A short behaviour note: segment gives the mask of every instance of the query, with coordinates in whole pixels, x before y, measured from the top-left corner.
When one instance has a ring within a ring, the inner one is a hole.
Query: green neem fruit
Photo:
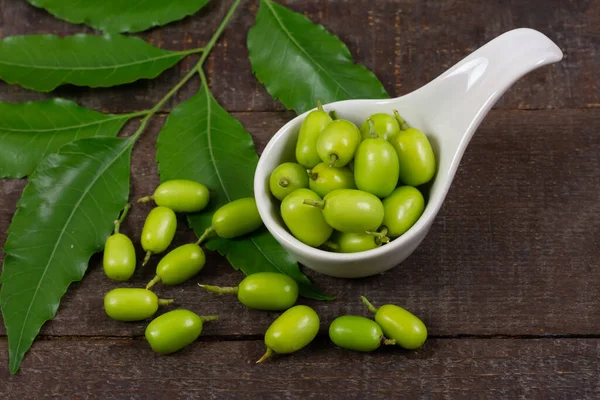
[[[284,198],[280,208],[282,217],[286,225],[294,237],[306,244],[310,246],[317,247],[324,243],[331,235],[333,231],[332,227],[326,223],[322,210],[316,207],[311,207],[304,204],[306,200],[317,202],[322,202],[321,198],[315,193],[308,189],[298,189]]]
[[[325,196],[331,191],[339,189],[356,189],[353,172],[347,167],[343,167],[339,168],[330,166],[324,163],[320,163],[309,171],[309,188],[321,197]]]
[[[241,303],[250,308],[269,311],[273,311],[286,310],[294,305],[298,296],[298,284],[290,277],[284,274],[271,272],[262,272],[249,275],[243,279],[237,287],[222,287],[198,284],[199,286],[209,291],[220,294],[236,294]]]
[[[380,232],[354,233],[334,232],[330,239],[326,244],[330,248],[335,251],[341,253],[353,253],[365,251],[380,247],[384,243],[388,243],[390,239],[386,237],[387,230],[385,229]]]
[[[147,327],[145,332],[145,336],[154,351],[161,354],[169,354],[182,349],[196,340],[202,332],[204,322],[217,320],[218,316],[200,316],[190,311],[183,309],[180,309],[168,312],[154,319]]]
[[[384,214],[383,224],[388,230],[388,236],[394,238],[403,234],[414,225],[423,213],[425,206],[424,198],[419,190],[411,186],[402,186],[395,189],[388,197],[383,200]]]
[[[317,139],[324,128],[333,121],[329,114],[324,111],[320,102],[318,105],[318,109],[308,114],[301,126],[296,147],[296,158],[299,164],[307,168],[311,168],[318,164],[321,161],[317,152]]]
[[[345,120],[335,120],[325,127],[317,139],[317,151],[322,162],[334,167],[342,167],[348,164],[352,159],[361,140],[361,135],[359,130],[352,122]]]
[[[357,150],[355,157],[354,173],[356,185],[359,189],[373,194],[381,198],[388,196],[396,187],[398,183],[399,171],[399,160],[393,146],[385,140],[381,138],[369,138],[362,141]]]
[[[360,129],[363,140],[372,137],[373,131],[379,137],[385,140],[389,140],[401,130],[398,121],[392,115],[385,113],[377,113],[372,115],[362,124]]]
[[[206,238],[215,233],[222,238],[229,239],[245,235],[252,232],[261,227],[263,223],[258,211],[255,198],[251,197],[247,198],[241,198],[226,204],[221,207],[213,214],[211,227],[207,228],[196,244],[202,243]]]
[[[166,285],[174,285],[182,283],[195,275],[201,271],[205,264],[205,255],[201,247],[195,243],[191,243],[177,247],[164,256],[158,264],[156,270],[156,276],[151,280],[145,288],[149,289],[154,286],[157,282],[161,282]]]
[[[129,203],[124,209],[119,220],[115,221],[115,225],[114,234],[107,239],[104,250],[103,259],[103,268],[105,273],[108,278],[119,281],[124,281],[129,279],[134,273],[136,265],[136,258],[135,249],[133,243],[126,235],[119,233],[120,226],[126,215],[130,207]]]
[[[364,317],[358,316],[347,315],[336,318],[331,324],[329,328],[329,336],[333,343],[339,347],[351,350],[366,352],[373,351],[379,348],[382,343],[390,346],[396,343],[392,340],[388,340],[384,338],[381,327],[374,321]]]
[[[341,189],[330,192],[322,201],[307,198],[304,202],[304,204],[322,208],[324,217],[327,224],[339,231],[349,233],[363,233],[367,231],[376,231],[383,221],[384,209],[381,201],[374,195],[370,193],[358,190],[348,189]]]
[[[309,184],[308,176],[305,168],[297,163],[287,162],[278,166],[273,172],[270,177],[269,184],[271,192],[275,198],[281,201],[290,193],[299,188],[307,188]]]
[[[121,321],[139,321],[150,317],[155,314],[158,309],[159,305],[165,305],[173,303],[173,299],[159,299],[154,293],[149,290],[137,288],[116,288],[107,293],[104,298],[104,308],[106,313],[110,318]]]
[[[407,185],[414,186],[419,186],[431,180],[435,174],[436,168],[436,162],[434,152],[428,139],[420,130],[413,128],[409,128],[404,120],[395,112],[401,126],[401,131],[390,140],[398,156],[400,168],[399,173],[400,181]]]
[[[423,322],[413,314],[406,310],[396,305],[389,304],[376,308],[363,296],[361,296],[362,301],[375,316],[375,320],[382,329],[385,336],[390,339],[395,340],[396,344],[406,349],[416,349],[422,346],[427,338],[427,330]]]
[[[265,342],[267,349],[265,353],[256,363],[262,362],[268,358],[274,353],[283,354],[288,354],[300,350],[310,343],[316,336],[319,330],[320,322],[318,315],[312,308],[302,305],[298,305],[289,309],[279,316],[270,326],[265,334]]]
[[[158,254],[164,252],[171,243],[176,231],[177,225],[177,220],[174,211],[167,207],[160,206],[153,208],[146,219],[142,232],[141,243],[143,248],[146,252],[146,256],[142,264],[145,265],[152,254]]]
[[[138,202],[145,203],[154,200],[157,205],[169,208],[176,212],[197,212],[203,210],[208,204],[210,197],[209,191],[206,186],[198,182],[189,180],[169,180],[159,185],[155,190],[153,196],[147,196],[139,199]]]

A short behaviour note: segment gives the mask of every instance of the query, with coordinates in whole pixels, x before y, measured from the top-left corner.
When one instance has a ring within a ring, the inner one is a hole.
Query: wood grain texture
[[[261,365],[253,364],[263,351],[263,341],[197,342],[178,354],[165,357],[153,354],[146,343],[140,340],[82,341],[38,341],[23,365],[21,375],[9,376],[4,365],[0,365],[0,397],[7,400],[28,398],[127,399],[344,399],[394,399],[398,398],[451,399],[593,399],[600,390],[600,339],[516,340],[489,339],[483,340],[431,340],[417,352],[405,352],[398,349],[385,349],[373,354],[354,353],[336,348],[325,338],[315,341],[307,348],[293,355],[276,357]],[[0,359],[6,358],[6,341],[0,341]]]
[[[309,272],[318,286],[339,299],[331,303],[306,301],[316,309],[325,323],[344,313],[367,315],[358,297],[364,295],[377,304],[392,302],[406,307],[422,317],[433,336],[476,335],[600,335],[600,309],[596,288],[600,286],[600,204],[597,197],[600,184],[600,139],[596,127],[600,125],[600,110],[558,111],[509,111],[495,110],[486,118],[469,146],[449,195],[429,234],[418,250],[400,266],[382,275],[360,280],[335,279]],[[231,297],[205,293],[195,286],[197,282],[225,285],[235,285],[242,277],[221,257],[211,254],[207,266],[196,279],[177,287],[156,286],[160,295],[177,299],[177,305],[205,314],[219,314],[222,321],[207,326],[206,333],[213,336],[261,335],[277,314],[248,310]],[[109,320],[102,312],[103,294],[118,284],[103,277],[101,257],[95,256],[83,283],[73,285],[63,300],[57,318],[43,327],[43,335],[94,336],[135,336],[143,334],[145,323],[124,324]],[[158,182],[153,148],[157,131],[161,123],[160,119],[134,148],[132,171],[132,199],[150,193]],[[253,135],[260,152],[272,133],[292,117],[292,113],[237,113],[238,117]],[[5,234],[23,183],[18,181],[1,181],[0,236]],[[122,229],[137,243],[149,205],[135,205]],[[147,267],[138,270],[131,282],[121,286],[141,286],[151,279],[158,256]],[[182,221],[174,246],[194,240]],[[138,257],[143,254],[138,244]]]
[[[385,1],[355,0],[289,0],[282,3],[324,25],[346,43],[357,61],[375,72],[392,96],[405,94],[427,83],[474,50],[505,31],[520,27],[530,27],[542,31],[557,43],[565,53],[565,59],[558,64],[535,71],[515,84],[499,102],[496,108],[513,109],[583,108],[600,108],[600,39],[596,27],[600,25],[600,3],[596,1],[554,1],[551,5],[544,0],[498,0],[479,2],[468,0],[430,1],[404,0]],[[217,99],[230,111],[266,111],[281,110],[282,106],[271,98],[252,75],[247,55],[246,40],[247,31],[254,22],[257,1],[245,1],[207,63],[208,74]],[[113,89],[85,89],[64,87],[51,94],[42,95],[0,82],[0,101],[22,101],[60,96],[72,99],[88,107],[103,111],[120,112],[150,108],[192,65],[193,57],[152,81],[143,81]],[[227,10],[230,1],[214,1],[194,16],[140,36],[156,45],[172,50],[200,47],[204,45]],[[62,35],[93,31],[88,28],[59,21],[44,11],[30,6],[24,1],[0,0],[0,37],[19,34],[52,33]],[[197,82],[184,90],[176,101],[190,97],[197,87]],[[172,101],[165,109],[173,107]]]

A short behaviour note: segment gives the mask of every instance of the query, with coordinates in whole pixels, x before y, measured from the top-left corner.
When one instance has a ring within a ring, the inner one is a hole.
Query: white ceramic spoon
[[[379,112],[391,113],[396,108],[410,126],[420,129],[428,136],[435,152],[438,169],[429,193],[429,197],[424,213],[414,226],[402,236],[379,248],[360,253],[344,254],[329,252],[308,246],[295,239],[286,229],[279,214],[279,203],[270,195],[268,182],[270,174],[281,162],[294,161],[294,150],[300,126],[308,112],[298,116],[281,128],[272,138],[261,155],[255,175],[254,189],[259,211],[265,225],[278,242],[302,264],[318,272],[335,277],[356,278],[378,274],[399,264],[415,250],[425,237],[446,196],[466,147],[483,118],[504,92],[517,80],[531,71],[548,64],[560,61],[564,54],[549,38],[537,31],[523,28],[510,31],[494,39],[465,58],[433,81],[419,89],[399,98],[382,100],[349,100],[332,103],[325,106],[326,111],[335,110],[339,118],[350,120],[359,125],[371,114]]]

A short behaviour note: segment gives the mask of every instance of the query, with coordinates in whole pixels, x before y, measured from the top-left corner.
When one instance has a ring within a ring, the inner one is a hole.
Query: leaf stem
[[[120,216],[118,220],[115,220],[115,223],[114,234],[118,234],[122,223],[127,215],[130,208],[131,208],[131,204],[129,202],[124,208],[122,211]]]
[[[161,99],[149,110],[138,113],[141,115],[145,115],[136,131],[129,137],[132,145],[138,138],[145,129],[151,117],[159,111],[166,102],[170,99],[195,75],[196,71],[200,71],[204,63],[212,49],[235,12],[241,1],[242,0],[235,0],[228,12],[215,32],[205,47],[186,51],[190,54],[202,52],[199,60],[195,66]]]

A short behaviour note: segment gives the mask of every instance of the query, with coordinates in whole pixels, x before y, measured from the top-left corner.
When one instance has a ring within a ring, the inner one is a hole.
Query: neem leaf
[[[384,88],[374,74],[361,65],[354,64],[351,53],[343,42],[326,30],[323,26],[314,24],[307,18],[269,0],[261,0],[255,24],[249,31],[247,44],[252,68],[260,82],[264,84],[271,96],[278,99],[288,108],[300,113],[314,108],[318,101],[325,103],[348,99],[376,99],[389,97]]]
[[[159,135],[157,145],[157,158],[161,180],[188,179],[200,182],[210,188],[211,200],[208,208],[200,213],[188,215],[188,221],[198,237],[211,223],[212,214],[221,206],[235,199],[253,196],[253,179],[258,159],[251,136],[243,127],[240,122],[224,110],[214,99],[204,82],[198,93],[172,111]],[[206,243],[208,247],[225,255],[235,268],[247,274],[263,271],[283,272],[299,282],[302,296],[320,299],[329,299],[326,295],[319,292],[311,285],[310,281],[299,269],[297,264],[266,230],[255,234],[234,240],[217,239]]]
[[[125,122],[132,116],[126,115],[114,115],[104,114],[78,106],[75,102],[62,99],[53,100],[22,103],[12,103],[0,102],[0,178],[21,178],[32,173],[36,166],[46,155],[56,152],[61,146],[73,140],[97,136],[105,136],[116,137]]]
[[[133,2],[124,2],[120,0],[87,1],[57,0],[28,0],[28,2],[37,7],[43,8],[58,18],[76,24],[83,23],[99,30],[111,32],[137,32],[172,22],[193,14],[207,4],[209,0],[140,0]]]
[[[154,78],[168,68],[172,67],[186,55],[197,50],[179,52],[167,51],[153,46],[138,38],[116,35],[108,35],[100,36],[80,34],[63,38],[53,35],[29,35],[8,37],[0,41],[0,79],[12,84],[18,84],[26,88],[44,92],[48,92],[63,84],[94,87],[108,87],[133,82],[137,80]]]
[[[5,256],[0,293],[0,305],[8,337],[10,372],[16,373],[24,356],[44,323],[55,316],[61,298],[72,282],[81,280],[87,268],[90,257],[95,253],[101,251],[114,226],[113,222],[127,202],[129,191],[129,168],[132,143],[130,139],[97,137],[82,139],[66,144],[57,153],[51,154],[42,161],[30,177],[8,231],[8,237],[4,248]]]

